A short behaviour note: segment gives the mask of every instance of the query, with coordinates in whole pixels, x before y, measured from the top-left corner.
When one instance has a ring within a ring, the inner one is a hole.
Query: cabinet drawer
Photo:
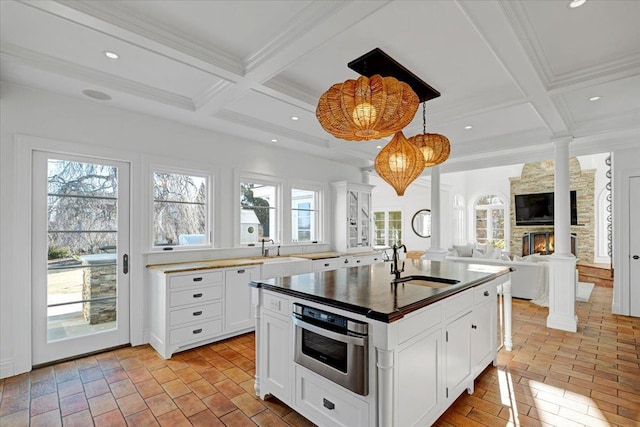
[[[448,319],[454,318],[464,314],[470,311],[472,307],[474,298],[473,289],[468,289],[449,298],[444,301],[445,316],[447,320]]]
[[[215,285],[213,286],[201,287],[185,290],[170,292],[169,303],[170,308],[188,304],[197,303],[201,303],[222,298],[223,292],[223,285]]]
[[[289,301],[285,298],[277,296],[264,292],[263,295],[263,308],[267,309],[267,310],[287,316],[289,316],[291,313],[289,306]]]
[[[478,286],[474,288],[474,304],[476,305],[495,300],[497,296],[497,287],[495,283],[491,282],[484,285]]]
[[[222,302],[215,302],[211,304],[203,305],[171,311],[169,315],[169,326],[171,327],[186,323],[208,319],[220,316],[222,315]]]
[[[174,329],[169,332],[169,340],[171,345],[188,343],[191,342],[195,342],[220,334],[222,331],[223,322],[221,318],[215,320],[211,320],[194,325]]]
[[[308,411],[322,425],[334,425],[347,427],[368,426],[368,404],[345,391],[341,388],[328,380],[318,377],[299,367],[296,367],[296,394],[295,401],[296,405]]]
[[[169,276],[169,285],[170,289],[180,288],[190,286],[200,286],[221,283],[223,282],[223,271],[213,271],[208,270],[204,271],[198,272],[192,274],[176,275]]]
[[[398,331],[399,343],[402,343],[415,336],[433,327],[441,324],[442,320],[442,304],[435,304],[421,311],[411,313],[405,317],[398,327]]]
[[[344,262],[342,258],[329,258],[327,259],[313,260],[313,271],[316,272],[331,270],[334,270],[345,266]]]

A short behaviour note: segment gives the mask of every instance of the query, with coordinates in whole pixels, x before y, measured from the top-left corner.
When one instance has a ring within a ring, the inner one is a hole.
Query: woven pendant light
[[[375,160],[375,169],[381,178],[394,188],[398,196],[403,196],[406,188],[412,182],[421,174],[424,168],[424,158],[420,150],[406,139],[401,131],[396,133],[393,139],[380,151]]]
[[[353,141],[359,141],[383,138],[394,134],[410,123],[415,115],[419,104],[419,98],[409,85],[392,77],[383,77],[379,75],[374,75],[370,78],[362,76],[357,79],[335,84],[320,97],[316,111],[316,115],[322,127],[329,133],[338,138]]]
[[[442,163],[450,156],[450,141],[444,136],[439,134],[429,133],[426,132],[426,102],[423,102],[423,133],[409,138],[408,140],[422,152],[424,159],[424,167],[431,167]]]

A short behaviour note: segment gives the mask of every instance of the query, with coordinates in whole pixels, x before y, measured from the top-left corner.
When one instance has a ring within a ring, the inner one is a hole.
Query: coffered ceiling
[[[550,157],[553,139],[572,135],[573,154],[587,154],[640,143],[640,1],[589,0],[580,8],[570,9],[568,0],[540,1],[447,0],[439,1],[335,1],[319,0],[189,1],[152,0],[128,1],[1,1],[0,25],[1,79],[173,120],[363,167],[370,167],[380,147],[388,141],[349,142],[336,139],[322,129],[314,116],[318,97],[334,83],[358,77],[346,64],[377,46],[443,94],[427,104],[428,130],[446,135],[451,140],[451,157],[442,167],[446,172]],[[82,92],[88,88],[111,95],[109,102],[87,98]],[[422,131],[421,113],[404,131],[410,137]],[[117,52],[118,60],[107,59],[105,51]]]

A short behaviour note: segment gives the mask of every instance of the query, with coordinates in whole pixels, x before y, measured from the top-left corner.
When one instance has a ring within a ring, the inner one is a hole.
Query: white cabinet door
[[[254,319],[252,314],[251,295],[249,284],[250,281],[258,277],[258,267],[245,268],[229,269],[225,271],[225,332],[235,331],[250,328],[254,326]]]
[[[259,361],[261,365],[260,373],[261,377],[261,393],[272,394],[288,405],[292,405],[292,397],[291,393],[292,387],[291,381],[293,377],[290,371],[293,366],[293,357],[291,353],[291,345],[290,341],[292,326],[290,323],[281,319],[270,315],[263,310],[260,325],[260,345],[261,353]]]
[[[442,381],[440,373],[441,366],[442,340],[442,329],[438,327],[433,331],[413,339],[399,350],[397,355],[398,375],[397,402],[399,426],[426,425],[425,422],[437,415],[441,407],[442,397]]]
[[[474,307],[471,328],[472,338],[471,342],[472,368],[474,372],[474,376],[480,373],[493,358],[496,348],[494,340],[496,335],[496,306],[490,302],[487,302]]]
[[[471,376],[471,323],[472,313],[469,313],[448,324],[445,333],[445,341],[446,354],[445,358],[446,366],[446,396],[448,400],[455,400],[466,386]]]

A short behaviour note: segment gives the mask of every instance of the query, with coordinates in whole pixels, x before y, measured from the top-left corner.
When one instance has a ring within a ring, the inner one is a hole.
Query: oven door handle
[[[341,342],[358,346],[364,347],[366,344],[366,337],[359,337],[341,334],[310,324],[292,315],[293,324],[300,328],[308,330],[322,336]]]

